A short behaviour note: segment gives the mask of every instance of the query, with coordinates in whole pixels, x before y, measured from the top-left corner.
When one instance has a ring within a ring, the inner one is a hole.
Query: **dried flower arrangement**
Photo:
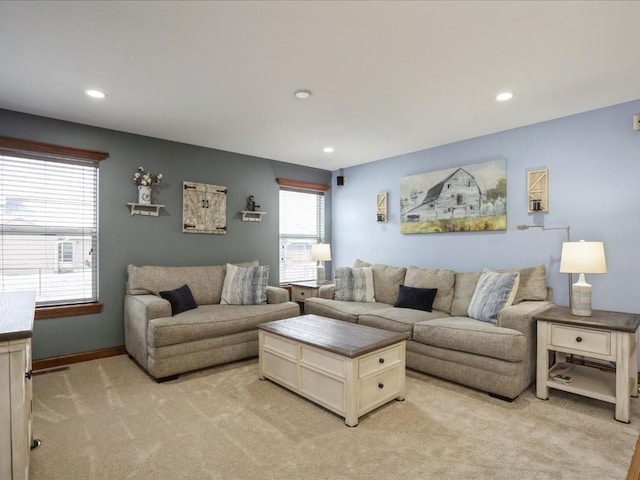
[[[164,175],[160,174],[154,174],[151,172],[145,172],[143,166],[138,167],[138,171],[134,174],[133,179],[134,183],[139,186],[150,186],[154,184],[159,184]]]

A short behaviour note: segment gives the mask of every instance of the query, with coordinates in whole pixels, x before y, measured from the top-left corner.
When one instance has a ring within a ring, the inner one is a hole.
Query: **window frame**
[[[282,190],[296,191],[301,193],[318,194],[325,196],[325,194],[329,189],[331,185],[312,183],[286,179],[278,178],[276,180],[279,186],[279,195]],[[325,243],[326,222],[323,220],[322,229],[317,238],[319,243]],[[282,273],[279,269],[278,278],[280,285],[290,285],[291,281],[280,282]],[[282,236],[279,230],[278,240],[279,250],[280,250]],[[326,217],[326,212],[323,212],[323,219]],[[280,260],[281,251],[279,251],[278,256]],[[323,207],[326,209],[326,202]]]
[[[105,152],[90,150],[10,137],[0,136],[0,155],[49,161],[53,161],[72,164],[95,164],[97,169],[99,162],[107,158],[109,154]],[[103,308],[103,303],[99,301],[93,301],[80,303],[48,306],[37,306],[35,310],[35,320],[100,313]],[[96,202],[98,202],[98,192],[96,192]],[[98,274],[95,279],[98,281]]]

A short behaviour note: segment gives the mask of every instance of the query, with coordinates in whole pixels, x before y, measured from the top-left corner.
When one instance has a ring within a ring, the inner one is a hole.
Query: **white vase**
[[[151,204],[151,186],[138,185],[138,203],[141,204]]]

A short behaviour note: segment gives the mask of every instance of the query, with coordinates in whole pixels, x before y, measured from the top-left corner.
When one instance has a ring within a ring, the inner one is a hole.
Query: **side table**
[[[322,286],[331,284],[331,282],[322,283],[318,283],[315,281],[304,282],[292,283],[292,301],[298,302],[304,311],[304,303],[307,298],[317,297],[319,294],[319,290]]]
[[[548,399],[549,387],[597,399],[615,404],[615,419],[625,423],[630,423],[630,396],[638,397],[638,357],[636,332],[640,324],[640,315],[616,312],[593,310],[591,317],[573,316],[569,307],[553,307],[533,317],[537,322],[537,359],[536,396],[541,399]],[[571,383],[562,383],[552,379],[560,364],[565,362],[567,354],[573,354],[616,363],[615,374],[590,367],[574,364],[569,374]],[[549,352],[555,352],[555,363],[550,367],[549,362]]]

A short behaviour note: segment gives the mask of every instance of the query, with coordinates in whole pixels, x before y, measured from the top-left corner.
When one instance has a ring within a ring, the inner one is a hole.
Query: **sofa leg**
[[[180,376],[178,375],[173,375],[169,376],[160,378],[155,378],[156,382],[159,383],[164,383],[170,381],[175,380]]]
[[[513,401],[518,397],[512,398],[507,397],[492,393],[489,393],[489,397],[490,396],[497,399],[511,403]]]

